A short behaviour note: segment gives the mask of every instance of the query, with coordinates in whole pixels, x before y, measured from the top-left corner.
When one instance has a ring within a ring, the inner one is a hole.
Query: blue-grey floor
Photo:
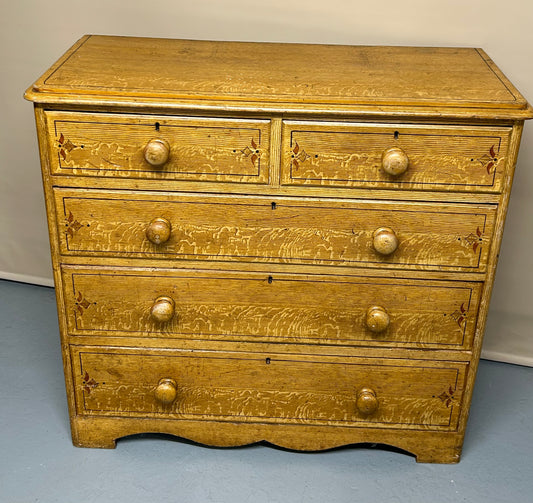
[[[295,453],[261,445],[230,449],[215,449],[155,436],[130,438],[119,441],[116,450],[78,449],[71,445],[64,389],[54,295],[52,288],[0,281],[0,503],[183,502],[255,502],[370,502],[444,503],[449,502],[533,502],[533,368],[481,361],[462,458],[458,465],[417,464],[413,457],[392,451],[363,448],[345,448],[319,453]]]

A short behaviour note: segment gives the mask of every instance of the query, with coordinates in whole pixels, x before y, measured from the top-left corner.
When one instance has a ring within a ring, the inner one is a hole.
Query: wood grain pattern
[[[64,303],[63,290],[61,286],[60,256],[57,223],[57,219],[52,217],[55,213],[55,205],[49,167],[50,163],[49,153],[46,135],[45,116],[42,107],[36,106],[34,111],[42,172],[43,188],[47,214],[47,221],[51,252],[52,266],[55,289],[56,302],[58,317],[59,331],[64,379],[67,392],[67,403],[71,432],[75,431],[74,421],[76,416],[76,410],[75,397],[73,392],[74,386],[74,378],[71,365],[71,356],[68,350],[66,319],[64,315]]]
[[[104,177],[150,178],[160,180],[226,181],[250,183],[267,183],[269,179],[269,143],[270,123],[266,120],[256,120],[154,116],[123,114],[91,114],[49,111],[47,115],[47,122],[52,174]],[[166,141],[170,147],[170,158],[163,166],[154,167],[145,160],[143,153],[146,145],[154,138]]]
[[[273,354],[207,353],[200,355],[132,351],[119,348],[94,349],[81,347],[73,348],[78,413],[83,414],[134,416],[140,414],[150,417],[163,415],[187,419],[203,416],[207,419],[272,422],[277,423],[299,423],[369,425],[373,427],[403,426],[408,429],[429,429],[453,431],[456,427],[466,366],[460,363],[440,363],[393,360],[336,359],[326,357],[322,360]],[[374,414],[366,416],[355,410],[356,390],[362,386],[374,388],[380,406]],[[172,378],[177,384],[179,394],[172,405],[161,405],[154,399],[154,391],[160,378]]]
[[[163,338],[261,342],[289,342],[311,344],[332,344],[414,348],[470,349],[474,331],[481,283],[468,283],[343,277],[245,273],[226,271],[163,271],[152,272],[130,269],[124,271],[96,268],[62,267],[69,334],[74,335],[98,335]],[[391,320],[388,330],[375,334],[365,326],[366,309],[377,304],[386,308]],[[151,318],[150,311],[159,296],[170,297],[175,303],[175,315],[168,323],[159,323]]]
[[[507,151],[511,128],[449,127],[365,124],[296,122],[285,121],[283,129],[282,183],[326,186],[369,187],[393,189],[407,189],[500,192],[506,171]],[[381,167],[382,152],[391,147],[401,148],[409,157],[409,166],[405,173],[396,177],[388,175]]]
[[[295,425],[291,424],[272,424],[220,421],[181,420],[161,418],[151,422],[151,431],[192,439],[196,442],[213,446],[228,447],[241,446],[265,441],[270,444],[293,450],[323,450],[348,445],[364,443],[364,449],[369,443],[393,445],[407,454],[412,453],[420,463],[456,463],[460,460],[463,435],[459,432],[381,428],[367,428],[339,427],[299,424],[297,428],[298,434],[294,435]],[[116,417],[78,415],[74,417],[72,424],[73,444],[79,447],[93,447],[111,449],[116,446],[116,440],[123,436],[146,433],[146,418]],[[419,441],[422,435],[424,442]]]
[[[505,189],[502,195],[496,222],[495,223],[495,240],[491,249],[490,263],[493,265],[489,270],[487,276],[487,280],[484,285],[480,304],[478,321],[472,354],[471,370],[469,372],[467,378],[467,389],[473,390],[478,367],[489,309],[491,297],[499,254],[504,231],[504,226],[511,194],[511,188],[513,181],[514,169],[512,169],[506,181]],[[513,168],[516,166],[523,129],[524,125],[521,123],[514,126],[510,144],[509,153]],[[468,414],[472,398],[472,392],[466,394],[465,401],[467,405],[465,412],[461,418],[461,429],[466,429]]]
[[[204,260],[325,264],[345,266],[389,267],[442,270],[485,271],[495,215],[495,207],[488,205],[438,205],[422,203],[410,204],[396,201],[370,202],[344,202],[317,200],[301,201],[282,198],[235,198],[219,196],[164,195],[160,194],[86,191],[55,189],[56,203],[64,212],[58,215],[62,253],[78,255],[93,254],[116,257],[191,258]],[[372,247],[374,230],[384,226],[394,228],[399,240],[398,251],[386,257],[376,253]],[[161,245],[155,245],[146,239],[145,230],[154,217],[162,217],[171,222],[173,231],[168,241]]]
[[[83,40],[36,82],[27,96],[33,100],[76,99],[87,97],[98,103],[98,96],[112,96],[115,102],[134,97],[141,106],[150,98],[159,98],[161,104],[177,99],[198,100],[246,101],[256,103],[301,103],[308,107],[312,104],[389,105],[427,107],[455,107],[458,115],[462,108],[500,108],[509,111],[527,109],[527,103],[482,50],[463,48],[380,47],[223,42],[92,36]]]
[[[28,90],[25,97],[34,101],[51,241],[63,358],[73,442],[77,446],[114,447],[117,437],[150,431],[174,434],[211,445],[232,446],[265,440],[290,449],[315,450],[362,442],[386,443],[415,454],[419,462],[457,462],[461,452],[524,118],[533,118],[533,109],[481,49],[357,47],[183,41],[87,36],[82,39]]]

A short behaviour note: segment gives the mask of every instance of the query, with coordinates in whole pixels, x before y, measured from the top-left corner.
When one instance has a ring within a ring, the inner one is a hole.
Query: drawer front
[[[253,197],[199,196],[184,194],[171,194],[55,189],[61,253],[68,255],[96,254],[102,256],[259,262],[440,270],[485,271],[496,211],[496,205],[384,202],[340,202],[323,200]],[[386,256],[376,251],[376,230],[387,228],[397,235],[398,245],[396,251]],[[165,219],[171,231],[167,241],[156,245],[147,238],[147,233],[160,218]]]
[[[88,348],[71,346],[78,414],[86,415],[135,416],[232,421],[334,425],[345,426],[398,427],[411,429],[456,430],[467,364],[458,362],[434,362],[418,360],[320,357],[251,353],[202,352],[193,354],[176,350],[137,350],[121,348]],[[362,390],[368,400],[360,400]]]
[[[270,121],[230,119],[154,116],[127,114],[92,114],[61,112],[47,112],[47,122],[52,174],[105,177],[236,182],[266,184],[269,180]],[[145,159],[145,148],[155,148],[159,152],[158,163],[167,156],[159,150],[160,146],[146,147],[153,140],[161,140],[168,143],[168,160],[159,166],[152,165]]]
[[[482,283],[343,277],[248,273],[223,271],[119,270],[63,266],[63,274],[68,330],[71,335],[150,337],[235,341],[378,346],[383,347],[428,347],[440,349],[471,349]]]
[[[286,185],[314,185],[348,187],[364,187],[450,191],[501,192],[503,185],[511,128],[442,126],[370,125],[286,121],[283,128],[282,165],[281,182]],[[383,153],[392,147],[403,150],[402,159],[408,159],[407,170],[402,174],[392,175],[385,171],[382,159]]]

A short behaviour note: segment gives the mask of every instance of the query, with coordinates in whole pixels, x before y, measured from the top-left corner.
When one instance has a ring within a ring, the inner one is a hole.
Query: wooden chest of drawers
[[[414,454],[418,461],[453,462],[459,461],[523,122],[533,116],[531,108],[482,50],[233,43],[85,36],[25,93],[35,106],[55,278],[65,373],[74,445],[113,448],[118,437],[143,432],[165,432],[215,446],[240,445],[263,440],[293,449],[316,450],[363,442],[390,444]]]

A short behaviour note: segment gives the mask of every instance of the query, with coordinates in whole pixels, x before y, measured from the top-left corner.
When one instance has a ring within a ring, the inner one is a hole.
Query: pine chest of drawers
[[[317,450],[363,442],[393,445],[414,454],[418,461],[451,462],[459,461],[523,122],[533,115],[529,105],[482,50],[235,43],[85,36],[25,93],[35,107],[48,216],[72,434],[76,446],[113,448],[118,437],[145,432],[164,432],[219,447],[263,441],[294,449]]]

